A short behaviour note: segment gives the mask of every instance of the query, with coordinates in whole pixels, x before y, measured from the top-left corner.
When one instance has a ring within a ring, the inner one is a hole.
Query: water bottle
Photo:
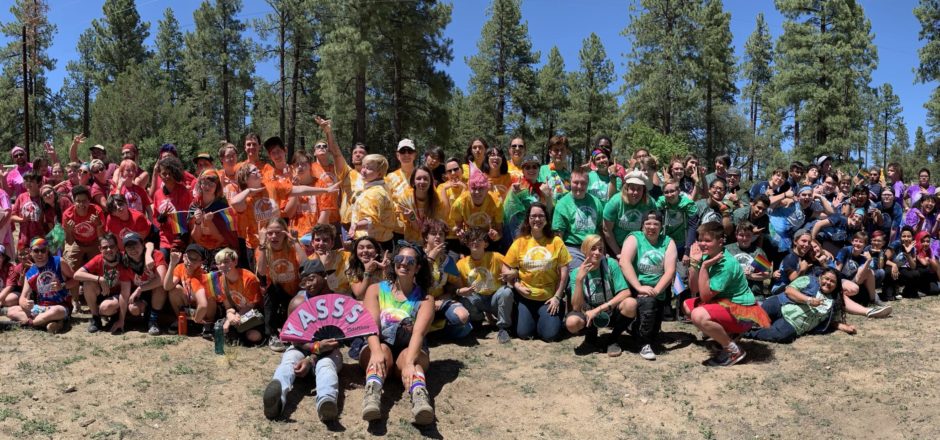
[[[182,336],[186,336],[188,334],[187,323],[187,317],[185,309],[181,308],[178,314],[178,335]]]
[[[214,325],[214,334],[215,354],[220,355],[224,355],[224,343],[223,320],[217,320]]]

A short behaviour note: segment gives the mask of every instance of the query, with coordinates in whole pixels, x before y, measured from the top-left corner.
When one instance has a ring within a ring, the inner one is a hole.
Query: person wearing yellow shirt
[[[498,331],[496,340],[500,343],[506,343],[510,340],[508,330],[512,322],[513,292],[511,287],[504,285],[502,278],[502,267],[503,255],[497,252],[486,252],[488,230],[484,228],[471,228],[463,237],[463,242],[470,249],[470,254],[457,261],[457,269],[461,276],[463,287],[458,288],[456,292],[469,311],[472,322],[482,322],[486,316],[492,323],[494,315]]]
[[[556,339],[561,329],[561,303],[568,281],[568,264],[571,258],[561,237],[556,236],[548,225],[550,213],[547,207],[539,202],[535,202],[528,209],[519,235],[507,251],[503,263],[503,273],[515,279],[513,286],[515,293],[515,300],[518,304],[515,320],[517,336],[524,339],[532,338],[537,334],[539,338],[547,342]]]
[[[434,297],[435,311],[435,318],[428,332],[440,331],[447,339],[458,340],[468,336],[473,328],[468,310],[455,294],[457,289],[461,286],[461,280],[454,261],[447,251],[445,239],[447,230],[447,224],[434,218],[424,224],[422,232],[425,253],[431,270],[431,284],[428,289],[428,294]]]
[[[523,177],[523,164],[525,159],[526,147],[524,139],[521,137],[516,137],[511,140],[509,148],[509,152],[508,171],[512,178],[513,182],[521,181]]]
[[[477,171],[469,180],[469,192],[464,193],[454,202],[449,215],[449,222],[454,225],[454,231],[459,238],[469,227],[485,227],[489,229],[488,236],[492,242],[496,242],[501,238],[502,222],[502,211],[495,200],[489,192],[489,181],[482,172]]]
[[[422,232],[425,224],[429,221],[435,219],[446,221],[448,212],[442,204],[434,188],[432,171],[427,167],[422,165],[415,170],[409,182],[409,186],[406,190],[404,198],[397,203],[399,227],[403,230],[404,239],[419,244],[423,243]]]
[[[352,296],[352,292],[350,282],[346,274],[350,253],[341,249],[334,249],[336,231],[333,225],[320,223],[312,227],[312,246],[315,253],[307,258],[320,260],[326,271],[325,280],[331,293],[337,293]]]
[[[490,194],[498,201],[498,206],[502,206],[502,203],[512,183],[511,175],[508,172],[508,165],[503,151],[498,147],[492,147],[487,150],[485,159],[481,171],[488,177],[490,184]]]
[[[455,231],[456,225],[451,221],[450,214],[452,207],[454,201],[467,190],[467,185],[462,176],[463,171],[459,159],[452,157],[445,161],[444,165],[444,182],[437,186],[437,195],[443,207],[444,218],[450,228],[448,232],[447,240],[449,249],[460,254],[465,254],[469,252],[457,238]]]
[[[396,157],[401,167],[385,176],[385,182],[390,196],[395,203],[400,203],[405,196],[405,192],[408,187],[408,183],[415,169],[416,163],[416,151],[414,142],[409,139],[402,139],[398,144],[396,151]]]
[[[482,167],[485,157],[485,153],[489,148],[489,146],[483,138],[475,137],[471,141],[467,148],[464,160],[466,162],[462,165],[464,180],[468,179],[471,175],[471,169],[470,164],[473,164],[478,169]]]
[[[355,238],[366,236],[370,236],[376,239],[384,250],[392,250],[393,228],[395,224],[396,211],[385,184],[384,177],[388,168],[388,162],[384,156],[376,154],[371,154],[363,157],[363,163],[360,173],[364,181],[364,188],[357,198],[352,210],[349,235]]]
[[[368,150],[364,143],[359,142],[353,146],[350,158],[350,164],[346,164],[345,159],[341,153],[337,161],[337,167],[342,163],[342,168],[348,168],[348,172],[345,177],[341,178],[341,187],[342,191],[340,212],[342,224],[348,229],[350,221],[352,207],[358,195],[364,189],[364,182],[360,173],[363,158],[368,154]]]

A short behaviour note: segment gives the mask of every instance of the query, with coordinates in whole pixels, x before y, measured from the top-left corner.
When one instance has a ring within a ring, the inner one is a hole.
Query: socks
[[[157,323],[158,319],[159,313],[158,311],[151,308],[149,315],[149,324],[153,324]]]
[[[735,353],[740,351],[740,349],[736,343],[732,341],[725,349],[730,353]]]
[[[366,386],[370,383],[376,383],[380,389],[383,385],[383,378],[377,374],[377,369],[370,365],[367,371]]]
[[[426,386],[425,381],[425,377],[424,373],[419,371],[415,371],[412,376],[412,383],[409,390],[410,394],[414,392],[418,387],[425,388]]]

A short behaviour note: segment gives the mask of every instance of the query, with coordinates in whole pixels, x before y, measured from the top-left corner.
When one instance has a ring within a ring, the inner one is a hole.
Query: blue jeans
[[[339,381],[338,374],[342,366],[342,356],[339,349],[335,349],[318,357],[314,369],[316,384],[316,401],[318,409],[322,401],[328,399],[337,402],[339,390]],[[274,373],[273,380],[278,380],[282,387],[282,402],[286,402],[286,396],[292,387],[295,378],[294,365],[305,357],[304,353],[293,346],[289,346],[282,356],[281,361]]]
[[[537,332],[539,339],[548,342],[554,340],[558,335],[560,331],[562,323],[560,306],[557,313],[553,315],[548,313],[548,305],[543,301],[534,301],[517,294],[516,301],[518,303],[516,319],[516,332],[518,337],[525,339],[534,337]]]
[[[786,295],[783,293],[766,298],[761,304],[761,306],[772,321],[771,327],[750,330],[743,335],[748,338],[772,342],[785,343],[793,342],[798,336],[796,329],[784,319],[781,311],[782,303],[780,297]]]
[[[513,291],[511,287],[503,286],[489,296],[474,294],[461,298],[461,302],[466,306],[470,314],[471,321],[481,322],[485,319],[484,313],[489,313],[493,315],[497,318],[497,327],[500,329],[508,329],[512,323]]]
[[[471,322],[462,323],[460,319],[456,314],[456,310],[465,306],[461,303],[456,301],[448,301],[437,314],[438,319],[442,315],[446,322],[442,332],[445,336],[451,339],[461,339],[469,335],[473,328]]]

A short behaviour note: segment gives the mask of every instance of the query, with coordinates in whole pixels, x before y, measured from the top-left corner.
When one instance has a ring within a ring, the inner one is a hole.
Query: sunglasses
[[[327,145],[325,144],[318,144],[313,147],[316,149],[327,149]]]
[[[522,169],[523,168],[525,170],[530,170],[528,169],[535,170],[536,170],[540,168],[540,166],[538,165],[523,165]]]
[[[510,148],[514,148],[521,149],[525,148],[525,145],[521,144],[514,144],[510,145]]]
[[[48,249],[45,247],[41,247],[43,248],[37,248],[31,249],[31,252],[35,254],[42,254],[48,252]]]
[[[398,151],[399,154],[415,154],[415,150],[409,149],[403,149]]]
[[[460,170],[459,166],[458,168],[445,169],[446,173],[456,173],[460,171]]]
[[[394,257],[393,261],[396,266],[402,265],[410,267],[416,266],[417,262],[416,258],[412,256],[402,255],[398,255]]]

